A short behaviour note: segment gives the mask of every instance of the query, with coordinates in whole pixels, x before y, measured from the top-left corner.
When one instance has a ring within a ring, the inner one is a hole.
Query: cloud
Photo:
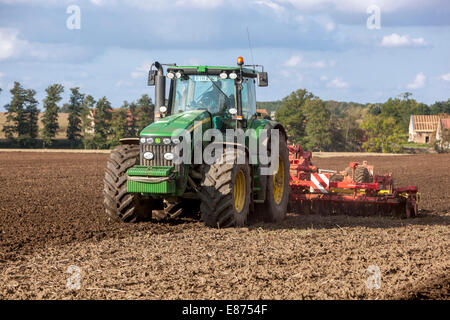
[[[317,68],[322,69],[320,68],[325,68],[328,66],[333,66],[335,65],[335,61],[330,61],[328,62],[324,60],[314,61],[312,62],[304,61],[302,56],[300,55],[293,55],[292,57],[287,60],[284,64],[284,66],[294,68],[292,67],[307,68],[313,68],[313,69]]]
[[[443,74],[440,78],[441,80],[448,81],[450,82],[450,73],[446,73],[448,74]]]
[[[350,87],[348,86],[350,85],[339,77],[337,77],[332,80],[333,81],[328,82],[327,87],[334,88],[342,89]]]
[[[0,61],[8,59],[16,56],[23,50],[26,45],[27,47],[27,42],[19,39],[19,31],[15,29],[7,28],[0,28]]]
[[[427,45],[424,39],[425,38],[412,38],[408,35],[406,35],[402,36],[396,33],[393,33],[392,35],[386,36],[383,37],[381,45],[384,47],[416,47],[425,46]]]
[[[424,87],[426,82],[426,80],[427,78],[423,72],[421,72],[417,74],[413,82],[407,85],[407,88],[410,89],[419,89]]]
[[[325,24],[325,29],[329,32],[333,31],[335,29],[335,25],[334,22],[330,21]]]
[[[128,5],[151,11],[163,9],[174,8],[178,7],[185,8],[208,9],[213,9],[222,6],[226,3],[231,4],[230,0],[177,0],[173,1],[161,0],[123,0],[122,2]],[[95,2],[103,2],[103,0],[92,0]]]
[[[390,0],[278,0],[278,2],[288,3],[296,8],[304,11],[321,10],[327,9],[328,10],[334,10],[343,12],[360,13],[366,13],[366,9],[371,5],[377,5],[385,12],[393,12],[411,8],[424,6],[423,0],[398,0],[394,1]],[[443,2],[440,0],[428,0],[435,5],[439,2]]]
[[[292,56],[289,60],[286,61],[284,65],[287,67],[294,67],[299,65],[302,60],[302,57],[298,55],[294,55],[296,56]]]
[[[254,3],[261,6],[267,7],[274,11],[277,15],[279,15],[285,12],[285,11],[284,7],[270,0],[255,0]]]
[[[302,75],[298,73],[297,72],[294,76],[291,70],[281,70],[280,73],[284,78],[292,80],[293,79],[295,79],[297,81],[302,81],[304,79]]]
[[[33,60],[57,62],[63,60],[82,60],[82,61],[90,56],[90,52],[87,48],[70,44],[60,43],[50,43],[30,42],[24,39],[21,39],[21,35],[19,31],[13,28],[0,28],[0,60],[19,59],[26,60],[28,59]]]
[[[148,73],[153,62],[145,61],[143,63],[133,71],[132,71],[130,75],[132,79],[140,79],[145,77]]]

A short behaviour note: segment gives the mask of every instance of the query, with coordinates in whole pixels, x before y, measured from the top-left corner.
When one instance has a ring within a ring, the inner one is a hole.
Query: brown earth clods
[[[421,194],[420,217],[408,220],[386,217],[321,216],[288,214],[287,220],[278,224],[256,222],[247,228],[217,230],[204,227],[200,221],[187,219],[168,223],[145,222],[136,224],[113,223],[106,219],[102,204],[103,177],[107,154],[0,153],[0,299],[253,299],[448,299],[450,295],[449,259],[450,185],[450,155],[425,155],[382,157],[366,157],[378,173],[393,172],[397,186],[418,185]],[[342,170],[351,161],[361,161],[365,159],[340,157],[313,160],[321,168]],[[371,276],[367,270],[370,265],[380,269],[380,289],[370,289],[365,285]],[[75,275],[73,270],[80,270],[80,289],[69,290],[67,284],[72,283]]]

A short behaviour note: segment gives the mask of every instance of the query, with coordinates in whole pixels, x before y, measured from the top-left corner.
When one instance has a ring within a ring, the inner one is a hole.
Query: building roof
[[[268,115],[268,113],[266,109],[257,109],[255,110],[263,115]]]
[[[450,129],[450,118],[441,119],[443,118],[440,119],[441,124],[441,128],[444,129]]]
[[[435,115],[413,115],[413,125],[414,131],[419,132],[432,132],[436,131],[439,120],[439,116]]]

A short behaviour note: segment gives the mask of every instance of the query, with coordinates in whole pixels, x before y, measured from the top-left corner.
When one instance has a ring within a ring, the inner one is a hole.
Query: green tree
[[[394,99],[390,98],[381,107],[381,111],[380,115],[385,118],[393,118],[396,124],[399,124],[402,131],[406,133],[408,129],[409,125],[410,117],[413,114],[429,114],[429,109],[427,105],[420,103],[413,99],[409,98],[412,95],[409,93],[401,94],[402,99],[398,98]]]
[[[293,92],[288,96],[282,99],[282,104],[281,108],[277,110],[275,116],[278,121],[285,126],[286,129],[290,138],[293,142],[300,143],[304,142],[305,131],[306,121],[306,116],[303,108],[305,101],[314,98],[314,95],[305,89],[300,89]]]
[[[430,106],[430,114],[436,115],[441,114],[450,114],[450,98],[446,101],[435,102],[433,105]]]
[[[40,112],[38,108],[38,101],[35,99],[36,91],[28,88],[25,92],[25,111],[26,119],[25,123],[26,129],[26,133],[23,137],[19,136],[19,141],[23,141],[20,145],[27,146],[35,145],[38,134],[38,118]]]
[[[11,101],[7,106],[5,106],[7,113],[6,119],[6,123],[2,129],[8,139],[14,140],[18,136],[26,134],[26,123],[25,109],[26,91],[19,82],[14,82],[14,85],[10,92],[12,96]]]
[[[346,110],[341,120],[342,143],[342,147],[340,150],[356,152],[361,150],[361,146],[363,142],[364,132],[360,127],[360,123],[364,116],[364,110],[357,108],[351,108]]]
[[[324,102],[317,98],[312,99],[307,99],[304,103],[304,112],[306,116],[305,136],[304,140],[306,149],[314,151],[331,151],[333,134],[332,132],[330,122],[331,116],[330,111],[326,109]]]
[[[128,124],[125,135],[127,137],[137,137],[139,133],[138,128],[137,120],[136,116],[137,112],[137,106],[135,102],[131,102],[128,106],[129,111],[129,115]]]
[[[81,126],[82,142],[85,149],[89,146],[92,146],[94,134],[94,120],[92,115],[93,109],[96,103],[94,99],[91,95],[87,95],[84,99],[81,109]]]
[[[31,89],[24,89],[19,82],[15,82],[13,87],[10,91],[12,96],[11,102],[6,106],[7,114],[7,119],[6,124],[3,129],[7,138],[17,142],[20,147],[28,147],[35,144],[38,133],[38,122],[39,110],[37,107],[38,103],[35,97],[36,92]]]
[[[137,121],[136,126],[137,124],[138,131],[140,131],[144,128],[150,124],[154,122],[154,106],[150,97],[146,94],[145,94],[141,96],[141,98],[137,101],[137,105],[136,110],[138,115],[137,117]]]
[[[112,136],[111,145],[114,146],[118,145],[120,139],[125,137],[128,131],[128,127],[127,116],[129,105],[127,101],[124,101],[124,103],[119,110],[113,112],[111,124],[111,132]]]
[[[74,88],[70,88],[71,92],[69,107],[68,126],[67,130],[66,135],[72,147],[75,147],[79,145],[81,138],[81,118],[82,106],[84,98],[84,94],[79,93],[79,87]]]
[[[108,148],[108,136],[110,133],[110,129],[112,114],[112,110],[110,102],[108,101],[106,97],[104,97],[97,101],[96,107],[95,118],[95,123],[94,127],[95,131],[94,142],[97,148]]]
[[[70,111],[70,104],[68,103],[64,103],[60,109],[60,113],[69,113]]]
[[[42,120],[43,126],[42,136],[44,147],[52,144],[52,140],[55,136],[58,129],[59,129],[58,120],[58,114],[59,108],[57,104],[62,100],[61,93],[65,90],[61,84],[55,84],[50,86],[46,89],[47,97],[44,99],[43,104],[44,109],[45,109]]]
[[[278,100],[276,101],[270,101],[260,102],[256,102],[256,108],[259,109],[266,109],[269,115],[272,113],[270,112],[276,111],[281,108],[282,105],[282,101]]]
[[[397,153],[402,150],[402,144],[406,142],[406,137],[400,124],[397,124],[395,119],[391,117],[373,116],[375,115],[367,115],[362,123],[361,128],[364,129],[367,137],[367,141],[363,145],[364,150],[371,152],[379,152],[388,153],[390,152]]]

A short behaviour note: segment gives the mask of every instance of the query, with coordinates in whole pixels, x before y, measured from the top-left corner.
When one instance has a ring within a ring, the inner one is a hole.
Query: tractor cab
[[[243,59],[238,57],[238,67],[202,66],[184,66],[168,65],[166,77],[170,82],[170,88],[167,105],[165,101],[158,106],[158,100],[156,108],[160,113],[161,117],[183,113],[188,111],[201,110],[208,111],[211,116],[214,128],[222,130],[239,127],[245,128],[249,120],[256,116],[256,96],[255,87],[257,82],[259,86],[267,86],[267,72],[256,72],[254,65],[252,69],[243,67]],[[149,78],[149,84],[161,87],[162,83],[156,83],[159,68],[150,71]]]

